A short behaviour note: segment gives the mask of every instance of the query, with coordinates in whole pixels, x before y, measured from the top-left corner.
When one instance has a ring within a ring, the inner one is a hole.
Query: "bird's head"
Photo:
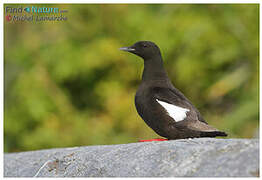
[[[119,49],[125,51],[126,51],[137,55],[144,59],[144,60],[151,59],[151,58],[161,56],[160,51],[160,50],[156,44],[152,42],[148,41],[139,41],[137,42],[131,46],[127,47],[123,47]]]

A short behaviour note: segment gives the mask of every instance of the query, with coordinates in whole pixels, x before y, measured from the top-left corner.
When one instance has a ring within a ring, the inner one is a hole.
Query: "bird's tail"
[[[227,133],[220,131],[211,131],[207,132],[201,132],[200,135],[202,137],[210,137],[223,136],[223,137],[227,136]]]

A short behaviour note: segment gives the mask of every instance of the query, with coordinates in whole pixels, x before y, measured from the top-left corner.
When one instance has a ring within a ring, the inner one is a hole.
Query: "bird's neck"
[[[144,61],[144,68],[142,77],[142,81],[157,80],[164,80],[168,79],[168,76],[166,71],[165,71],[163,63],[162,58],[161,56],[153,58],[145,60]]]

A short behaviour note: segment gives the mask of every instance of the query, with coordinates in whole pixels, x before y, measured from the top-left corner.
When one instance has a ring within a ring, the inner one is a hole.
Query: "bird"
[[[135,106],[138,113],[148,126],[158,134],[166,139],[161,138],[149,140],[140,140],[140,142],[153,141],[159,141],[181,139],[194,138],[209,137],[226,136],[228,134],[209,125],[202,116],[196,107],[188,100],[184,94],[174,87],[165,69],[161,53],[159,47],[154,43],[150,41],[139,41],[130,46],[120,48],[120,50],[134,54],[142,58],[144,62],[144,67],[141,82],[135,94]]]

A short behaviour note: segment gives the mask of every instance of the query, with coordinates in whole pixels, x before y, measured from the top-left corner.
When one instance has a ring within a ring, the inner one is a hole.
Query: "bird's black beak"
[[[132,47],[121,47],[123,48],[119,48],[119,50],[130,52],[135,52],[135,49]]]

